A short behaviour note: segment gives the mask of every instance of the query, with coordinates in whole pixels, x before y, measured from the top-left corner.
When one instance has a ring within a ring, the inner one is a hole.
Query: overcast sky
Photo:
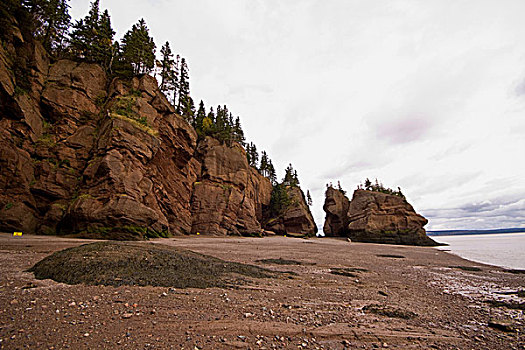
[[[412,0],[353,1],[349,0],[201,0],[101,0],[100,6],[109,10],[118,40],[140,17],[145,19],[159,50],[167,39],[174,51],[187,58],[190,70],[191,93],[196,102],[203,99],[207,107],[226,104],[233,113],[240,116],[247,139],[268,152],[281,177],[289,161],[297,169],[303,190],[310,189],[314,202],[312,210],[318,226],[322,228],[325,216],[322,208],[326,183],[339,181],[350,194],[365,177],[380,179],[387,187],[400,187],[416,210],[430,220],[427,229],[482,229],[525,226],[525,0]],[[90,4],[85,0],[71,0],[71,13],[75,20],[86,15]]]

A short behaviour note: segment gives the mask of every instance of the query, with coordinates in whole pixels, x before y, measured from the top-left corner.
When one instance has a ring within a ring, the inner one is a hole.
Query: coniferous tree
[[[33,34],[42,41],[43,46],[51,53],[58,53],[63,49],[67,32],[70,26],[70,20],[68,0],[27,0],[20,2],[26,7],[33,18]]]
[[[111,19],[107,10],[105,10],[102,15],[100,19],[99,28],[99,33],[97,37],[96,46],[96,61],[102,64],[107,71],[111,72],[112,68],[113,61],[116,56],[118,52],[118,46],[115,46],[113,39],[115,32],[112,28],[111,23]]]
[[[115,33],[111,26],[111,20],[107,9],[100,15],[99,0],[95,0],[91,5],[90,11],[86,17],[77,21],[73,26],[73,30],[70,36],[70,51],[76,57],[89,62],[93,62],[101,64],[107,71],[111,71],[112,64],[117,52],[118,46],[114,46],[113,37]]]
[[[194,103],[192,98],[188,96],[186,100],[186,105],[184,106],[184,110],[182,111],[182,115],[183,115],[190,125],[195,126],[195,108]]]
[[[143,74],[148,73],[153,69],[155,61],[155,44],[153,40],[149,35],[149,30],[146,25],[144,19],[140,19],[138,23],[133,25],[131,29],[125,34],[122,40],[122,57],[125,62],[132,67],[134,74]],[[186,105],[186,100],[184,105]]]
[[[310,194],[309,190],[307,190],[307,202],[308,206],[312,206],[313,203],[312,198]]]
[[[277,178],[275,169],[271,160],[272,159],[268,159],[268,163],[267,168],[268,172],[268,176],[267,176],[270,180],[273,186],[277,184]]]
[[[256,145],[252,143],[251,143],[247,145],[246,148],[247,159],[250,166],[257,168],[259,157],[257,150]]]
[[[202,133],[203,123],[205,117],[206,119],[206,112],[204,104],[202,100],[201,100],[199,104],[199,106],[198,110],[196,114],[195,121],[195,125],[194,127],[199,134]]]
[[[187,105],[190,95],[189,76],[189,70],[185,58],[182,58],[180,62],[179,84],[177,93],[178,97],[177,110],[179,114],[182,113],[183,108]]]
[[[167,95],[176,88],[177,78],[175,67],[175,62],[168,40],[160,50],[161,55],[160,68],[161,69],[160,76],[161,80],[159,88],[163,92]]]
[[[210,107],[210,111],[207,116],[203,119],[202,131],[203,135],[208,135],[213,131],[215,118],[215,114],[213,108],[214,107]]]
[[[276,217],[280,215],[289,207],[292,202],[291,198],[289,197],[286,189],[286,185],[282,184],[276,184],[273,188],[271,195],[270,204],[270,211],[272,217]]]
[[[233,128],[234,140],[235,141],[241,143],[241,145],[244,145],[245,138],[244,133],[241,126],[240,119],[239,117],[236,117]]]
[[[262,151],[261,156],[261,160],[259,168],[259,172],[264,176],[268,176],[268,157],[266,151]]]
[[[293,167],[290,163],[289,165],[285,170],[285,175],[283,179],[283,184],[287,186],[298,186],[299,184],[297,173],[293,168]]]
[[[181,58],[180,60],[180,55],[177,55],[175,60],[174,69],[174,73],[175,77],[174,84],[172,92],[172,103],[174,106],[178,106],[178,99],[180,87],[180,64]]]

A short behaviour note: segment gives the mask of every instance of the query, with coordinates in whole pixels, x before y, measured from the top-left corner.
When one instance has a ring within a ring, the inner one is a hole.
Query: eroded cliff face
[[[248,164],[245,151],[239,144],[235,143],[231,146],[223,145],[211,137],[207,137],[197,148],[198,158],[202,160],[202,171],[198,181],[194,183],[194,190],[191,202],[191,209],[193,221],[192,228],[192,233],[231,234],[260,235],[262,232],[260,222],[262,216],[263,208],[269,205],[272,190],[272,186],[269,180],[261,175]]]
[[[348,211],[350,202],[343,192],[332,187],[328,187],[325,194],[325,201],[323,208],[326,213],[326,217],[323,229],[326,236],[342,236],[344,235],[348,225]]]
[[[174,108],[159,90],[156,79],[148,75],[127,80],[115,79],[111,82],[100,65],[64,60],[50,62],[39,42],[26,42],[13,26],[13,32],[0,47],[0,210],[0,230],[45,234],[62,234],[111,239],[134,239],[188,233],[262,235],[261,222],[271,197],[272,187],[270,181],[248,165],[244,149],[238,144],[226,145],[210,137],[198,142],[196,131],[175,112]],[[286,222],[295,225],[292,213]],[[310,226],[297,226],[293,229],[299,231]]]
[[[427,236],[424,227],[428,221],[422,216],[416,213],[412,206],[403,197],[373,191],[359,190],[354,191],[352,199],[349,203],[346,197],[335,192],[341,192],[330,187],[327,191],[324,209],[327,213],[325,227],[330,230],[324,232],[328,235],[346,236],[355,241],[375,243],[433,246],[438,244]],[[344,208],[348,204],[348,209],[345,214]]]
[[[284,235],[299,236],[314,236],[318,231],[317,227],[306,201],[304,194],[299,187],[289,186],[285,189],[292,203],[281,214],[276,217],[269,217],[265,222],[264,228],[269,231]]]

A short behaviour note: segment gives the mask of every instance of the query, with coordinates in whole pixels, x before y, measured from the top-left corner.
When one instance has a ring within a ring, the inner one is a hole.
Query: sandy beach
[[[0,348],[5,349],[99,349],[129,348],[136,349],[347,349],[397,348],[405,349],[525,349],[523,306],[523,293],[516,293],[525,288],[525,274],[512,273],[501,268],[472,262],[434,248],[352,243],[344,239],[313,238],[305,239],[279,237],[257,238],[223,237],[181,237],[153,240],[155,244],[171,245],[230,261],[255,265],[275,271],[293,272],[274,279],[254,278],[234,288],[180,289],[160,287],[66,285],[49,280],[38,280],[26,270],[53,252],[91,242],[87,240],[25,235],[19,239],[5,233],[0,235]]]

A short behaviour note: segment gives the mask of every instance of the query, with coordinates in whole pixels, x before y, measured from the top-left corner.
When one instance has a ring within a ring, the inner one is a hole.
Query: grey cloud
[[[432,124],[429,119],[422,117],[412,117],[410,116],[397,119],[389,120],[379,120],[374,124],[376,136],[378,139],[386,141],[392,144],[401,144],[413,142],[425,137]]]
[[[326,179],[339,179],[346,175],[350,173],[355,172],[366,169],[370,169],[375,166],[370,162],[365,160],[356,160],[349,162],[344,162],[340,165],[327,170],[323,173],[322,177]]]
[[[517,96],[521,96],[525,95],[525,78],[523,78],[521,82],[517,84],[516,89],[515,87],[515,92]]]
[[[462,228],[455,226],[458,221],[467,228],[478,229],[485,229],[498,227],[502,228],[507,227],[521,227],[525,221],[525,200],[521,197],[514,195],[507,198],[503,197],[485,201],[480,203],[467,203],[458,207],[452,208],[441,208],[421,210],[420,212],[429,219],[431,227],[450,228]]]

